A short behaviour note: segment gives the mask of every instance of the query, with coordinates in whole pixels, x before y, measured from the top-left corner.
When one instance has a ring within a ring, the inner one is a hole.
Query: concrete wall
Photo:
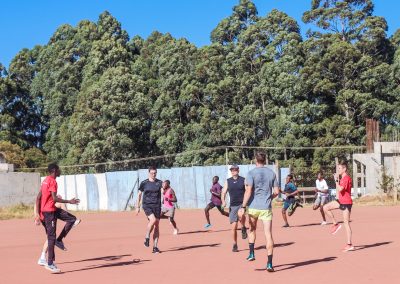
[[[79,198],[81,201],[79,205],[67,205],[68,210],[101,210],[120,211],[125,209],[126,204],[133,205],[137,197],[138,188],[139,182],[148,177],[148,169],[133,171],[110,172],[102,174],[68,175],[57,178],[58,186],[58,193],[68,199],[75,197]],[[208,167],[188,167],[165,169],[158,169],[157,178],[162,180],[169,179],[171,182],[171,187],[175,190],[178,200],[178,204],[180,208],[204,208],[211,198],[209,190],[211,186],[212,177],[216,175],[220,177],[221,186],[229,175],[228,166],[210,166]],[[240,175],[245,176],[249,170],[255,167],[254,165],[244,165],[240,167]],[[281,183],[284,183],[284,179],[289,170],[284,167],[281,171]],[[133,198],[129,198],[133,189]],[[273,165],[271,169],[276,170]]]
[[[28,204],[33,204],[38,192],[40,188],[40,175],[37,173],[0,173],[0,207],[16,205],[21,203]]]

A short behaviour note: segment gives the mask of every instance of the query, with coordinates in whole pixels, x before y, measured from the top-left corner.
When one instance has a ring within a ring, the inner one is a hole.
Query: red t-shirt
[[[51,192],[53,192],[57,193],[57,183],[55,179],[51,176],[47,176],[42,183],[41,188],[42,197],[41,198],[41,219],[45,218],[44,217],[42,213],[43,212],[52,212],[56,211],[56,208],[55,203],[52,197]]]
[[[352,180],[350,176],[348,175],[345,176],[341,178],[339,185],[344,188],[343,189],[342,191],[339,191],[339,203],[342,204],[352,204],[351,192],[352,184]]]

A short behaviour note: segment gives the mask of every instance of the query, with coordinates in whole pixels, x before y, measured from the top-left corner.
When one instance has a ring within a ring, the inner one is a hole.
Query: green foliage
[[[14,164],[16,168],[20,167],[24,167],[26,166],[26,162],[25,158],[24,153],[20,146],[11,143],[7,141],[0,141],[0,153],[2,153],[5,158],[6,162],[10,164]]]
[[[226,145],[249,146],[275,146],[286,147],[360,145],[364,143],[366,117],[380,120],[383,137],[390,137],[400,129],[400,30],[389,39],[386,34],[388,27],[384,18],[373,15],[373,4],[371,0],[312,0],[310,9],[303,14],[303,21],[311,25],[306,38],[302,38],[298,23],[288,15],[275,9],[265,15],[259,15],[255,4],[250,0],[240,0],[230,15],[219,23],[211,33],[211,45],[198,48],[185,39],[180,39],[155,31],[146,40],[134,35],[131,39],[118,21],[106,10],[95,23],[84,19],[77,26],[61,25],[54,33],[46,45],[23,50],[16,55],[8,69],[0,65],[0,140],[3,146],[16,152],[16,165],[34,167],[43,165],[50,160],[63,164],[96,163],[183,152],[174,159],[162,160],[161,166],[209,165],[225,163],[226,157],[231,162],[249,162],[253,156],[253,150],[236,150],[207,152],[198,150]],[[333,157],[346,157],[347,153],[332,149],[328,151],[283,150],[269,151],[269,160],[286,159],[283,163],[302,168],[312,167],[312,171],[333,167]]]

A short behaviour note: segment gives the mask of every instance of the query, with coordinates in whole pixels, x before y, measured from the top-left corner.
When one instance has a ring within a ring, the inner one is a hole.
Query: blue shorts
[[[295,198],[290,198],[285,199],[285,200],[283,204],[283,210],[287,210],[294,202],[295,204]]]

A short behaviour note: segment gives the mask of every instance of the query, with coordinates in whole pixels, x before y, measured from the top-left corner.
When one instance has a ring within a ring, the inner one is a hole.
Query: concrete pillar
[[[354,192],[358,193],[358,174],[357,163],[355,159],[353,157],[353,186]]]
[[[394,203],[397,203],[398,197],[398,188],[397,188],[399,184],[399,174],[397,168],[398,170],[397,163],[398,157],[394,156],[393,157],[393,171],[394,185],[394,191],[393,195],[394,199]]]

